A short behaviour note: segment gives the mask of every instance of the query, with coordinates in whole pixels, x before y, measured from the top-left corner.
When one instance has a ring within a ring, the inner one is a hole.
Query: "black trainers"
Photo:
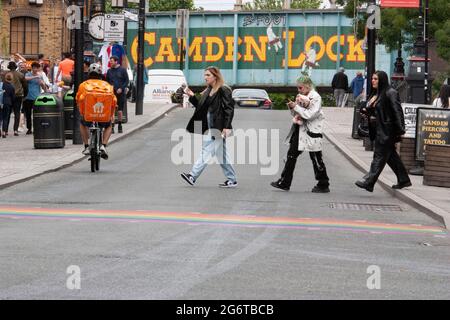
[[[331,190],[327,187],[323,188],[325,187],[314,186],[312,190],[311,191],[311,192],[316,193],[329,193],[330,191]]]
[[[123,133],[122,124],[119,124],[118,127],[118,133]]]
[[[271,186],[285,191],[289,191],[290,189],[290,187],[286,185],[281,182],[281,178],[280,180],[273,182],[271,182]]]
[[[191,175],[187,173],[182,173],[181,176],[184,180],[192,186],[195,184],[195,178]]]
[[[229,181],[231,180],[226,180],[225,182],[218,185],[219,187],[224,188],[233,188],[237,186],[239,184],[235,181],[236,182]]]

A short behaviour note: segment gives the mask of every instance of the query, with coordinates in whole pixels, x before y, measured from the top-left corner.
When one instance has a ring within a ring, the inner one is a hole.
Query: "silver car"
[[[271,109],[272,107],[272,102],[269,97],[268,93],[262,89],[235,89],[232,93],[232,97],[235,102],[235,106],[256,108]]]

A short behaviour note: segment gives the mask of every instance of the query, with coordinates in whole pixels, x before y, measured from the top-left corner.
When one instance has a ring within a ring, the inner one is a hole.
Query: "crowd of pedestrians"
[[[33,117],[33,108],[36,98],[43,93],[49,93],[56,94],[59,98],[63,98],[66,93],[73,88],[74,82],[74,71],[75,65],[74,56],[69,53],[62,53],[62,59],[56,59],[52,61],[45,59],[44,55],[39,54],[36,60],[31,62],[26,60],[21,54],[15,53],[11,57],[6,70],[1,70],[0,87],[0,126],[2,138],[7,138],[12,131],[14,136],[19,136],[20,131],[29,136],[33,131],[32,121]],[[103,79],[108,81],[114,88],[114,92],[118,101],[119,134],[123,132],[122,123],[123,112],[129,81],[127,71],[118,64],[119,58],[112,56],[109,62],[110,67],[107,73],[103,75]],[[88,77],[88,69],[91,63],[85,59],[83,72],[84,80]],[[14,122],[10,123],[13,116]]]

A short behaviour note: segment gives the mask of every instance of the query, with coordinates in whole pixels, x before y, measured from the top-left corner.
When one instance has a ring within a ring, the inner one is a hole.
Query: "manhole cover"
[[[399,211],[403,211],[401,207],[397,205],[383,204],[377,204],[355,203],[346,203],[334,202],[328,204],[330,208],[335,209],[343,210],[366,211],[379,211],[388,212]]]

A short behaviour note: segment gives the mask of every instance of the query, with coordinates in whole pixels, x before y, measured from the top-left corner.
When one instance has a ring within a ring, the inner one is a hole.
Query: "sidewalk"
[[[21,132],[18,137],[13,135],[11,128],[14,121],[14,115],[11,118],[9,137],[0,139],[0,189],[28,180],[37,176],[69,166],[87,157],[81,154],[84,145],[73,145],[72,140],[66,140],[66,144],[64,148],[52,149],[34,149],[33,135],[25,135],[25,132]],[[116,133],[111,136],[110,140],[110,144],[127,136],[147,125],[158,120],[171,110],[177,106],[173,104],[151,104],[145,103],[143,107],[143,115],[135,116],[135,104],[127,103],[128,115],[128,122],[123,125],[124,133],[120,134]]]
[[[386,165],[379,179],[374,191],[381,186],[393,195],[424,212],[445,225],[448,230],[450,227],[450,189],[423,185],[423,177],[410,175],[413,186],[400,190],[395,190],[390,187],[397,183],[395,175],[390,168]],[[338,148],[349,160],[353,164],[359,169],[367,173],[373,156],[373,152],[365,151],[361,140],[351,138],[353,119],[353,108],[332,108],[328,107],[324,109],[326,119],[324,133],[328,140]]]

